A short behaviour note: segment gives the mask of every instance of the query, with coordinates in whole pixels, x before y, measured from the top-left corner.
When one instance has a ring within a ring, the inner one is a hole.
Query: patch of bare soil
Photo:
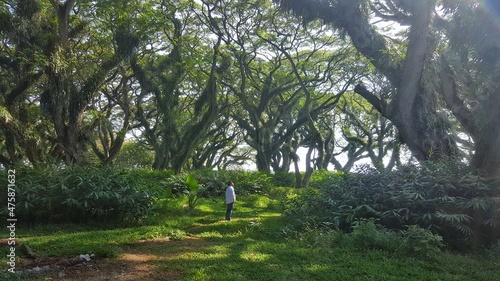
[[[21,271],[29,277],[34,278],[45,278],[45,280],[64,280],[68,281],[93,280],[118,280],[122,281],[143,280],[166,280],[162,277],[161,279],[151,261],[147,255],[125,254],[119,258],[114,260],[108,259],[96,259],[88,262],[84,262],[76,264],[67,264],[64,259],[52,259],[37,260],[22,268]],[[175,276],[179,277],[177,273],[166,273],[166,275],[171,275],[172,278],[167,278],[172,280],[179,279]]]
[[[172,280],[179,280],[181,277],[181,272],[173,270],[162,270],[155,266],[155,262],[160,258],[166,258],[147,253],[154,249],[160,247],[166,243],[173,243],[180,242],[184,245],[197,244],[199,243],[198,239],[187,239],[182,241],[150,240],[144,240],[136,242],[134,247],[125,250],[116,259],[98,258],[93,258],[89,261],[82,260],[80,257],[70,258],[38,258],[33,260],[25,259],[20,260],[18,271],[22,272],[26,279],[44,278],[44,280],[78,281],[82,280],[97,281],[109,280],[126,281],[145,280],[143,281]]]

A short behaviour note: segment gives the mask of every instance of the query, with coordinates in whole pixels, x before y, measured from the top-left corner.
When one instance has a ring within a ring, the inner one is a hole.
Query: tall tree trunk
[[[217,101],[217,79],[219,70],[217,68],[217,59],[219,56],[219,50],[222,39],[220,35],[213,49],[212,63],[209,76],[205,86],[199,98],[195,103],[194,111],[196,115],[201,115],[201,116],[194,125],[189,128],[183,137],[177,152],[172,152],[175,156],[172,164],[175,174],[180,174],[182,170],[192,155],[196,147],[201,143],[203,138],[206,137],[208,131],[211,125],[214,124],[219,112]]]
[[[268,149],[262,148],[263,149],[258,149],[256,155],[256,162],[257,170],[260,172],[267,173],[271,173],[271,158]]]
[[[406,58],[404,64],[401,79],[395,96],[391,105],[391,110],[390,114],[393,122],[397,127],[403,140],[418,160],[423,161],[430,159],[432,157],[439,157],[441,153],[446,154],[440,146],[439,141],[435,142],[432,135],[428,131],[428,120],[427,116],[421,116],[421,113],[427,113],[424,92],[421,86],[421,80],[429,45],[428,43],[431,19],[432,8],[434,7],[432,0],[413,1],[414,10],[412,11],[410,32]]]
[[[475,151],[472,161],[472,165],[482,176],[494,178],[495,177],[500,177],[500,93],[493,93],[494,97],[490,101],[490,103],[485,106],[480,114],[484,114],[487,118],[482,119],[484,123],[477,126],[480,128],[476,138]]]
[[[312,160],[312,153],[314,152],[315,148],[313,147],[309,147],[307,154],[306,152],[306,157],[305,161],[306,165],[306,170],[304,174],[304,176],[301,182],[301,187],[305,188],[306,187],[307,187],[311,178],[312,174],[314,171]]]
[[[459,86],[464,83],[459,80],[459,76],[451,65],[445,54],[441,54],[441,68],[439,69],[440,87],[438,90],[450,110],[463,127],[472,138],[475,146],[471,165],[481,176],[494,178],[500,176],[500,96],[498,93],[498,83],[493,83],[484,91],[489,92],[488,96],[472,110],[464,100],[459,97]]]
[[[352,39],[358,50],[373,62],[377,69],[386,75],[397,91],[389,106],[358,85],[354,90],[361,95],[386,117],[394,123],[398,130],[401,138],[408,147],[417,160],[422,161],[449,156],[455,152],[453,142],[447,137],[446,128],[434,120],[440,120],[436,112],[427,99],[435,98],[428,95],[422,87],[422,76],[429,48],[430,27],[432,20],[432,16],[435,0],[412,1],[411,24],[405,62],[400,66],[388,63],[388,57],[383,53],[384,49],[374,50],[372,45],[364,42],[379,42],[379,35],[369,27],[364,27],[364,32],[358,29],[345,26]],[[376,43],[382,47],[382,43]]]
[[[295,179],[295,185],[297,188],[301,188],[302,186],[302,176],[298,165],[298,161],[294,160]]]

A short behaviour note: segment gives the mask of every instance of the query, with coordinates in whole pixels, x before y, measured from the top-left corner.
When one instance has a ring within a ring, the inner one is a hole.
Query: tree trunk
[[[430,159],[432,153],[436,153],[436,148],[440,153],[442,149],[427,134],[428,117],[419,114],[426,112],[421,84],[421,80],[427,53],[431,18],[431,14],[433,6],[429,0],[422,0],[413,4],[415,8],[412,15],[412,22],[408,39],[409,41],[401,79],[396,95],[391,105],[391,110],[390,114],[393,122],[397,127],[403,140],[418,160],[422,161]]]
[[[373,39],[381,36],[373,32],[362,32],[352,28],[347,29],[351,37],[358,39],[353,41],[357,48],[361,52],[374,63],[378,70],[385,74],[397,90],[391,104],[387,106],[361,86],[355,87],[355,92],[361,95],[386,117],[394,123],[398,130],[401,138],[418,161],[424,161],[454,155],[453,142],[447,136],[446,129],[436,120],[440,118],[427,99],[435,98],[427,95],[422,86],[422,76],[429,47],[429,39],[433,8],[435,4],[433,0],[414,1],[412,7],[411,24],[405,61],[403,65],[399,67],[386,63],[388,58],[380,53],[384,50],[373,50],[372,44],[361,44],[356,41],[363,42],[369,39],[359,39],[371,35]],[[374,42],[379,40],[370,39]],[[394,67],[399,70],[395,72]]]
[[[490,92],[489,98],[478,104],[478,106],[475,110],[471,110],[468,106],[459,96],[459,85],[464,82],[457,81],[459,75],[457,75],[444,55],[442,55],[442,68],[439,69],[440,75],[440,85],[439,92],[443,98],[447,106],[462,126],[473,139],[475,146],[474,154],[470,165],[482,176],[491,178],[500,177],[500,125],[500,96],[496,91],[495,86],[486,92]]]
[[[293,162],[294,162],[295,178],[295,185],[297,188],[301,188],[302,186],[302,177],[298,164],[298,159],[294,159]]]
[[[271,173],[271,160],[269,155],[270,155],[267,151],[267,149],[260,149],[258,151],[257,149],[256,160],[257,171],[269,174]]]
[[[306,165],[306,170],[303,178],[301,183],[301,187],[306,188],[308,185],[311,178],[312,174],[314,170],[312,160],[312,153],[313,153],[315,148],[313,147],[309,147],[308,151],[306,154],[306,161],[305,159]]]
[[[477,127],[480,128],[476,138],[475,151],[472,161],[472,165],[482,176],[490,178],[500,177],[500,100],[500,96],[498,93],[494,93],[489,103],[485,105],[485,107],[479,114],[484,114],[485,118],[480,119],[485,121]]]

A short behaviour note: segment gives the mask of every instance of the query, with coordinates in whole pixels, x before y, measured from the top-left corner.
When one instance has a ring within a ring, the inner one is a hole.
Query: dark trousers
[[[233,208],[234,202],[227,204],[226,216],[226,220],[230,221],[231,220],[231,216]]]

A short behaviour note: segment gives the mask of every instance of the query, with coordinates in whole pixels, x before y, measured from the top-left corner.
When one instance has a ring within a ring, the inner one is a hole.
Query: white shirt
[[[225,193],[226,197],[226,204],[228,204],[234,202],[236,199],[234,188],[233,186],[228,186]]]

